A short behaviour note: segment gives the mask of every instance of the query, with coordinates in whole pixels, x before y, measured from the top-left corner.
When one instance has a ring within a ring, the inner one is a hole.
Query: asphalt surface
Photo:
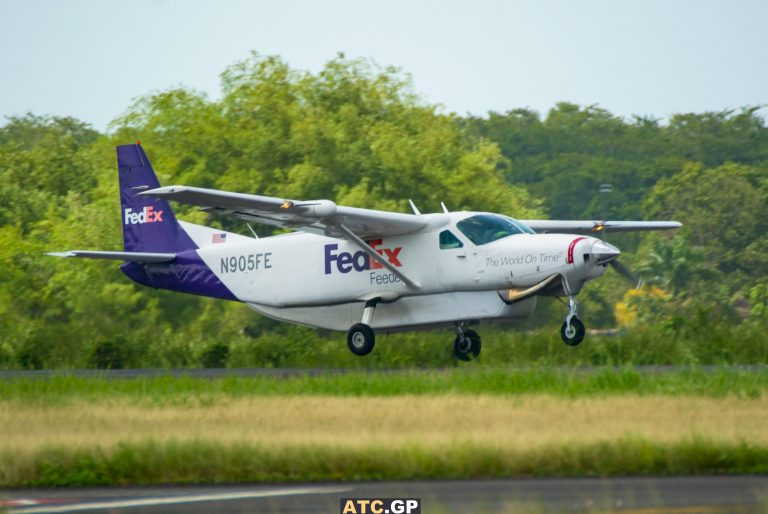
[[[221,368],[199,369],[126,369],[104,370],[85,369],[65,370],[0,370],[0,379],[29,378],[47,379],[52,377],[69,376],[84,378],[129,379],[170,376],[200,378],[249,377],[264,377],[285,378],[303,376],[318,376],[354,373],[385,374],[390,373],[430,371],[450,371],[458,368],[382,368],[378,369],[362,368]],[[768,365],[733,365],[729,366],[634,366],[630,369],[643,374],[657,374],[687,371],[710,373],[729,371],[733,372],[768,373]],[[595,366],[597,367],[549,367],[547,371],[569,373],[596,373],[611,369],[618,371],[626,370],[626,367]],[[504,369],[510,372],[535,370],[540,368],[510,367]],[[466,371],[480,370],[488,368],[465,368]]]
[[[6,490],[2,504],[13,514],[61,513],[70,512],[153,514],[165,513],[208,514],[272,513],[329,514],[341,513],[340,498],[421,498],[422,513],[463,513],[472,514],[526,512],[558,512],[581,513],[619,512],[628,514],[681,513],[768,513],[768,476],[717,476],[713,477],[530,479],[387,482],[345,482],[320,484],[159,487],[89,488]]]

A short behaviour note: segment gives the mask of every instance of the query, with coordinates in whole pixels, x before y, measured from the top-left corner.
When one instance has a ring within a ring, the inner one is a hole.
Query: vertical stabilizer
[[[176,253],[197,248],[193,242],[180,226],[167,200],[136,196],[142,191],[161,187],[146,155],[140,144],[118,146],[117,150],[121,203],[121,219],[123,227],[124,248],[126,252],[149,252]]]

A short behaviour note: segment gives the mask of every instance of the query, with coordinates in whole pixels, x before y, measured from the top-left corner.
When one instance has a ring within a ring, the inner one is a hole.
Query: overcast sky
[[[558,101],[597,104],[621,116],[648,115],[664,118],[676,112],[700,112],[768,103],[768,0],[519,1],[509,0],[434,1],[294,0],[250,1],[128,0],[0,0],[0,117],[32,113],[74,116],[102,130],[138,96],[182,84],[206,92],[212,98],[219,98],[219,74],[231,63],[246,58],[251,50],[281,56],[294,68],[316,71],[341,50],[349,57],[368,57],[383,65],[396,65],[413,75],[416,89],[428,102],[442,104],[445,111],[480,114],[526,106],[544,113]]]

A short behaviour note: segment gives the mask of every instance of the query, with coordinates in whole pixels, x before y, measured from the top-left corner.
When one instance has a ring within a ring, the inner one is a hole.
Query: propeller
[[[608,262],[612,267],[615,271],[634,285],[635,289],[639,289],[642,287],[643,283],[642,279],[640,278],[631,271],[617,259],[613,259]]]
[[[639,289],[642,287],[643,283],[642,279],[635,274],[618,260],[618,254],[616,256],[607,261],[616,272],[634,285],[634,289]],[[602,240],[607,243],[607,232],[605,231],[606,225],[606,221],[598,221],[593,228],[593,232],[600,233],[602,234]],[[598,191],[601,195],[613,193],[614,188],[612,184],[608,183],[601,183],[598,188]],[[603,203],[603,207],[606,211],[607,204]]]

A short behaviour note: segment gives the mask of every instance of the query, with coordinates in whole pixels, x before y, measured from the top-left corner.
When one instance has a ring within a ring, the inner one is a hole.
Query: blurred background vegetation
[[[674,233],[608,236],[625,253],[621,260],[645,280],[639,291],[611,271],[582,292],[582,317],[590,328],[606,329],[573,349],[559,342],[559,327],[566,309],[553,300],[543,299],[534,318],[521,324],[481,329],[485,344],[481,363],[530,365],[768,363],[768,130],[757,106],[735,111],[678,114],[664,121],[647,117],[622,119],[599,107],[559,103],[545,115],[522,108],[480,117],[451,115],[419,98],[407,73],[339,55],[316,74],[294,70],[278,57],[254,55],[222,72],[222,97],[215,101],[183,87],[141,97],[102,134],[76,119],[29,115],[9,119],[0,130],[0,368],[219,366],[452,366],[452,333],[442,332],[380,336],[376,351],[364,360],[350,355],[342,335],[281,324],[260,316],[243,305],[148,289],[129,282],[113,263],[58,260],[44,256],[44,252],[68,249],[120,249],[122,245],[114,145],[141,140],[163,184],[175,183],[294,198],[330,198],[341,204],[406,212],[409,197],[425,212],[437,211],[442,200],[451,208],[502,212],[512,216],[569,219],[676,219],[685,227]],[[208,214],[177,206],[181,218],[248,234],[238,220],[209,218]],[[611,184],[611,192],[600,192],[600,184]]]

